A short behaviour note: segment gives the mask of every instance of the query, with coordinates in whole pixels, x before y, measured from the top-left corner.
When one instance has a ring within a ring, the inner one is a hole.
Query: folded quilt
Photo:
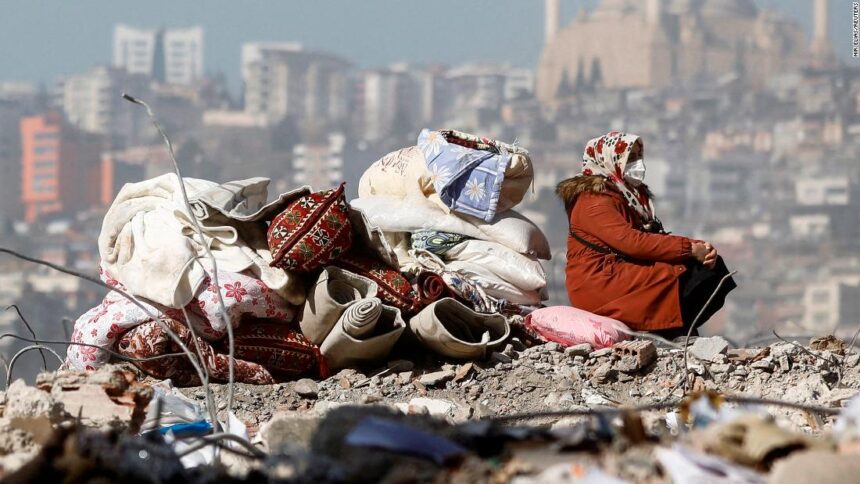
[[[505,149],[498,152],[479,150],[448,142],[442,133],[425,129],[418,136],[418,146],[422,152],[435,189],[443,203],[452,210],[474,216],[487,222],[491,221],[495,217],[505,177],[505,172],[511,160],[511,156]]]
[[[187,322],[181,310],[142,300],[142,305],[153,315],[163,315],[186,324],[191,324],[199,336],[208,341],[215,341],[226,336],[226,325],[222,318],[218,295],[219,291],[224,301],[228,322],[236,328],[243,317],[268,318],[285,322],[293,321],[297,310],[273,291],[261,280],[244,274],[218,271],[220,286],[216,287],[208,277],[204,279],[201,289],[185,308],[189,316]],[[94,345],[114,350],[121,335],[131,329],[152,321],[143,310],[116,292],[111,291],[105,297],[102,303],[83,314],[75,323],[72,342]],[[69,363],[79,369],[93,369],[111,360],[109,354],[97,348],[71,345],[67,354]],[[105,270],[100,270],[101,279],[107,284],[122,290],[127,289]]]

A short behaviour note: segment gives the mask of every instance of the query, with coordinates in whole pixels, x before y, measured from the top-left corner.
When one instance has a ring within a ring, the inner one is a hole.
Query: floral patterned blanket
[[[282,323],[285,331],[273,333],[285,336],[273,344],[297,350],[297,356],[318,354],[318,349],[290,329],[298,311],[258,279],[244,274],[218,271],[219,287],[208,279],[198,294],[185,308],[188,315],[187,322],[182,311],[143,300],[143,306],[152,314],[166,317],[164,321],[175,331],[191,350],[195,351],[195,341],[188,327],[194,328],[203,349],[205,363],[213,374],[213,380],[220,380],[226,366],[226,357],[215,349],[227,334],[226,322],[237,328],[244,319],[257,319]],[[72,341],[110,349],[132,357],[149,357],[178,351],[175,343],[168,339],[163,329],[139,307],[118,293],[113,291],[107,294],[102,303],[82,315],[75,323]],[[69,345],[67,361],[70,366],[80,369],[93,369],[108,362],[112,356],[106,352],[91,346]],[[173,362],[169,360],[156,360],[148,365],[137,365],[154,376],[178,379],[190,385],[196,377],[183,374],[176,369],[177,365],[186,373],[192,368],[184,363]],[[247,365],[245,361],[237,360],[237,381],[252,383],[268,383],[272,378],[267,370]],[[121,289],[125,287],[100,268],[100,277],[106,284]],[[219,291],[225,303],[227,322],[223,320],[218,299]],[[298,374],[305,367],[303,362],[294,367]],[[276,370],[293,369],[288,365],[280,365]],[[153,374],[151,370],[164,369],[160,374]],[[125,342],[124,349],[118,344],[122,338]]]

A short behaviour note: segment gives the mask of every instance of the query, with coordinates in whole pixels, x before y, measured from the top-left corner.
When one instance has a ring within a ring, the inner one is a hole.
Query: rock
[[[741,377],[745,377],[749,375],[749,370],[743,366],[739,366],[734,370],[733,375],[735,375]]]
[[[572,358],[578,357],[587,357],[591,354],[592,350],[591,345],[587,343],[583,343],[566,348],[564,352],[567,355]]]
[[[443,370],[435,372],[427,373],[420,376],[418,381],[423,385],[429,387],[438,386],[436,385],[442,384],[454,378],[455,372],[451,370]]]
[[[493,364],[506,363],[510,363],[514,360],[509,356],[504,353],[492,352],[490,358],[490,362]]]
[[[409,408],[420,407],[425,408],[430,415],[442,417],[449,415],[455,408],[455,403],[446,400],[418,397],[419,398],[414,398],[408,403]]]
[[[304,378],[295,382],[293,389],[298,395],[304,398],[315,399],[317,398],[319,391],[319,387],[317,383],[313,380],[308,378]]]
[[[647,340],[634,340],[632,341],[625,341],[612,346],[613,353],[620,359],[616,365],[616,369],[625,372],[633,372],[641,370],[657,360],[657,355],[656,348],[652,342]]]
[[[845,358],[845,365],[848,367],[856,367],[859,363],[860,365],[860,354],[851,354]]]
[[[690,354],[703,361],[713,361],[716,356],[721,354],[725,354],[729,347],[729,343],[723,338],[719,336],[715,336],[711,337],[698,337],[695,341],[689,348]]]
[[[547,407],[553,407],[557,405],[559,401],[559,396],[556,392],[552,392],[546,396],[543,402]]]
[[[270,452],[276,452],[294,446],[308,448],[321,419],[311,414],[292,411],[277,413],[267,422],[260,427],[259,434],[261,440]]]
[[[413,375],[413,371],[407,371],[399,373],[398,374],[398,379],[401,384],[407,384],[412,381]]]
[[[558,352],[562,350],[562,346],[558,343],[554,342],[551,342],[544,345],[544,350],[550,352]]]

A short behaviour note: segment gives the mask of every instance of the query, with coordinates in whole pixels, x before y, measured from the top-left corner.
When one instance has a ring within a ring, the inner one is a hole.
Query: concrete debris
[[[317,428],[320,419],[317,415],[294,411],[277,413],[267,422],[261,426],[258,435],[260,440],[270,452],[283,451],[295,447],[306,448],[310,446],[311,439]]]
[[[810,342],[810,348],[817,351],[828,351],[840,355],[845,355],[845,348],[846,344],[840,339],[832,335],[826,335],[828,336],[813,338]]]
[[[419,377],[419,381],[423,386],[431,387],[443,384],[448,381],[455,377],[455,372],[450,370],[444,370],[440,371],[434,372],[424,374]]]
[[[694,343],[690,346],[689,351],[692,356],[704,361],[715,361],[717,355],[725,355],[729,347],[729,343],[723,338],[719,336],[715,336],[713,337],[700,337],[696,339]]]
[[[624,341],[613,346],[613,353],[621,360],[617,366],[619,370],[626,372],[631,372],[640,371],[652,363],[657,360],[657,352],[653,342],[646,340],[634,340],[632,341]]]
[[[781,342],[762,349],[729,349],[722,338],[698,338],[687,362],[694,378],[686,380],[683,349],[657,349],[651,341],[632,341],[596,351],[586,344],[563,349],[550,344],[527,347],[510,344],[485,360],[461,363],[435,361],[432,356],[395,360],[365,373],[349,368],[318,382],[308,379],[266,386],[235,385],[234,412],[253,436],[268,452],[313,453],[324,420],[348,406],[387,410],[405,419],[439,419],[444,422],[487,425],[482,419],[489,416],[608,407],[620,407],[676,401],[684,397],[684,381],[691,382],[694,390],[753,396],[835,408],[849,405],[860,391],[860,370],[850,354],[841,357],[835,348],[815,350]],[[18,381],[9,387],[0,421],[0,464],[7,472],[30,460],[51,433],[80,414],[85,425],[133,430],[135,409],[151,396],[151,390],[121,366],[87,374],[60,373],[41,376],[35,388]],[[665,482],[665,471],[655,457],[654,447],[684,439],[685,422],[675,422],[674,430],[668,429],[664,411],[642,414],[643,431],[655,438],[637,445],[602,447],[596,454],[561,454],[567,463],[580,462],[583,470],[595,465],[608,474],[635,482]],[[765,475],[773,459],[750,464],[753,455],[788,452],[798,445],[797,434],[826,434],[835,425],[832,416],[768,406],[780,427],[792,434],[785,444],[761,444],[761,448],[718,450],[720,443],[731,443],[734,435],[751,426],[729,428],[706,448],[687,442],[691,452],[704,452],[729,464],[757,468]],[[548,428],[567,428],[563,448],[579,449],[591,434],[583,426],[594,420],[584,417],[544,417],[537,423]],[[530,470],[510,470],[508,481],[519,475],[535,477],[553,462],[545,462]],[[200,387],[177,390],[202,405],[205,401],[205,393]],[[226,385],[211,385],[220,411],[225,411]],[[527,455],[513,451],[509,462],[531,462]],[[497,437],[478,437],[472,432],[466,441],[499,442]],[[739,464],[731,452],[748,452],[747,463]]]
[[[574,358],[578,356],[583,357],[588,357],[593,350],[591,345],[587,343],[583,343],[565,348],[565,354],[572,358]]]

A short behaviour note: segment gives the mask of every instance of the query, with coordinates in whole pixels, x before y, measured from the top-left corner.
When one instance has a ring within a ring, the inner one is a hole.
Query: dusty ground
[[[487,416],[581,409],[598,406],[640,405],[679,400],[684,394],[684,354],[680,349],[657,349],[658,360],[643,368],[630,371],[611,350],[588,351],[582,348],[564,349],[554,343],[528,348],[513,342],[503,350],[490,356],[486,361],[461,364],[451,362],[395,360],[386,367],[365,371],[344,370],[320,382],[304,380],[263,387],[236,384],[234,411],[253,431],[278,412],[296,412],[321,415],[331,408],[348,403],[398,405],[405,410],[412,401],[412,412],[422,412],[424,407],[432,414],[459,421]],[[837,407],[860,390],[860,355],[843,356],[831,351],[819,351],[780,342],[764,349],[729,350],[728,355],[717,354],[710,363],[690,356],[689,364],[695,376],[694,388],[804,403]],[[784,417],[792,427],[808,432],[818,431],[827,421],[816,421],[804,412],[773,408],[771,412]],[[202,400],[204,393],[201,388],[186,388],[184,394]],[[226,385],[211,385],[219,398],[226,394]],[[562,417],[536,419],[540,423],[553,423]]]

